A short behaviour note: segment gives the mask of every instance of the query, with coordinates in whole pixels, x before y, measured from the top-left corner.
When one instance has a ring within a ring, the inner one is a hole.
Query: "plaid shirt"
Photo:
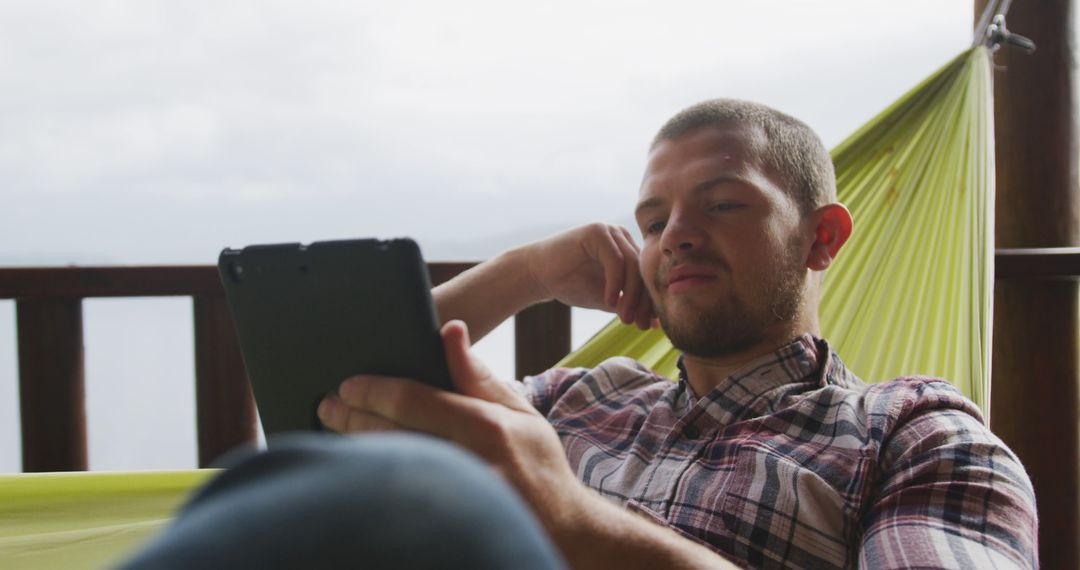
[[[806,335],[774,353],[749,364],[704,397],[695,397],[684,377],[674,384],[627,358],[612,358],[594,369],[556,369],[525,379],[522,389],[539,411],[547,416],[560,435],[572,468],[582,481],[606,497],[720,553],[737,564],[766,568],[1024,568],[1037,566],[1035,501],[1030,481],[1015,455],[983,425],[979,410],[943,379],[905,378],[869,387],[851,373],[823,340]]]

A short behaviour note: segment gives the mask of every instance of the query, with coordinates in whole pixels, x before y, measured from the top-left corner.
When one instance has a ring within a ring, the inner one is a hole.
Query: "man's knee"
[[[475,456],[447,442],[423,436],[396,433],[353,437],[306,435],[273,440],[269,451],[232,456],[232,466],[200,491],[184,510],[156,548],[170,552],[166,559],[181,555],[185,566],[247,563],[310,567],[378,561],[387,567],[441,567],[439,560],[465,562],[471,567],[498,567],[509,560],[534,560],[537,568],[558,567],[559,563],[548,538],[516,493]]]
[[[221,465],[226,470],[202,490],[192,501],[197,501],[237,485],[246,485],[249,479],[256,477],[262,481],[279,480],[288,483],[294,480],[306,488],[316,479],[333,487],[354,487],[363,492],[397,482],[399,489],[411,484],[424,485],[427,480],[455,479],[464,485],[493,476],[476,457],[459,447],[439,439],[407,433],[388,433],[350,437],[328,434],[295,434],[274,439],[267,451],[242,450],[226,456]]]

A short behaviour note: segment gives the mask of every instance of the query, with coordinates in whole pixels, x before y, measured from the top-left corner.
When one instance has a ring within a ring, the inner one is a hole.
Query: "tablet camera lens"
[[[239,283],[243,280],[244,270],[241,265],[234,263],[230,263],[229,268],[229,276],[231,280],[235,283]]]

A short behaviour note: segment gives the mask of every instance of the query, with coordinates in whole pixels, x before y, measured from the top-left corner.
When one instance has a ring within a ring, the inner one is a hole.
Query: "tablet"
[[[410,239],[379,240],[359,239],[298,244],[253,245],[239,250],[225,249],[219,257],[219,270],[265,434],[269,437],[282,432],[322,429],[315,410],[325,396],[336,393],[342,380],[361,373],[411,378],[446,390],[452,389],[430,290],[430,280],[418,246]]]

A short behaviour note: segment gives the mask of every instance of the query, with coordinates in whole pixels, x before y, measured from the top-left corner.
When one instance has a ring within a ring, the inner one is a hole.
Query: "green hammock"
[[[989,367],[993,168],[988,54],[978,47],[958,57],[905,96],[834,150],[841,201],[847,202],[856,219],[856,232],[828,276],[822,306],[824,332],[856,372],[868,379],[883,379],[902,374],[923,373],[947,377],[984,408]],[[168,473],[88,473],[0,475],[0,568],[100,568],[120,559],[163,526],[189,491],[213,473],[211,469]],[[672,377],[677,356],[660,330],[641,332],[614,322],[559,364],[590,367],[613,355],[629,355]]]
[[[903,375],[925,374],[947,378],[985,411],[988,400],[992,309],[994,156],[989,55],[985,47],[976,47],[958,56],[832,150],[840,201],[848,205],[855,220],[855,232],[826,276],[821,307],[822,332],[856,374],[868,381],[882,381]],[[675,379],[678,354],[661,330],[640,331],[615,319],[584,345],[557,365],[593,367],[612,355],[631,356],[662,374]]]
[[[162,529],[189,492],[217,471],[205,469],[171,472],[101,473],[93,472],[0,475],[0,568],[31,570],[39,569],[104,568],[119,562],[134,549]]]

